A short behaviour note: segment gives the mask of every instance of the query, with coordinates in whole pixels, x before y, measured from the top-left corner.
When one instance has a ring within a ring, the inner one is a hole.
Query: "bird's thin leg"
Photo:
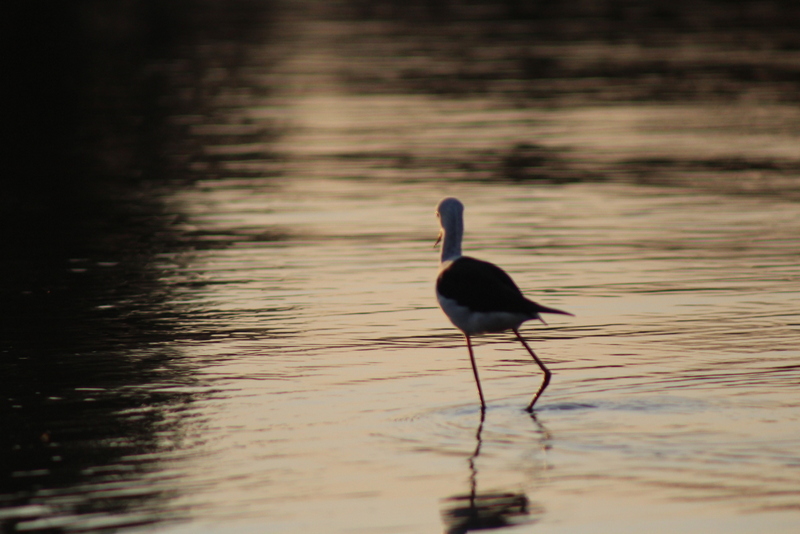
[[[544,373],[544,379],[542,384],[530,403],[526,408],[526,411],[532,412],[534,405],[540,396],[549,384],[552,374],[543,363],[536,355],[529,346],[524,339],[519,333],[517,329],[512,329],[519,340],[531,355],[535,361],[537,363]]]
[[[471,361],[473,372],[476,382],[478,390],[481,403],[482,414],[485,410],[485,403],[480,381],[478,371],[475,360],[472,347],[471,340],[468,334],[465,334],[465,337]]]

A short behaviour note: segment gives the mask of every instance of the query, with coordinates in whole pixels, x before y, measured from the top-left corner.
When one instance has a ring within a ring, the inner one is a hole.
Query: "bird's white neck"
[[[457,259],[462,256],[461,246],[463,235],[463,221],[460,217],[447,218],[442,220],[442,230],[443,234],[442,239],[441,258],[441,262],[451,261]]]

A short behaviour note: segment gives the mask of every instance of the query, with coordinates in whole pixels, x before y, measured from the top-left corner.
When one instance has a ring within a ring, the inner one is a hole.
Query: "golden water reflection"
[[[215,329],[221,334],[210,344],[184,343],[186,357],[204,363],[198,373],[225,391],[210,407],[210,426],[218,430],[218,443],[205,452],[221,463],[187,468],[199,485],[215,484],[217,505],[204,504],[204,515],[217,521],[246,501],[249,521],[257,521],[277,500],[286,516],[297,517],[310,494],[339,503],[326,517],[331,525],[394,525],[410,531],[431,523],[425,512],[413,519],[391,510],[391,502],[426,511],[445,494],[459,498],[441,503],[440,514],[457,524],[484,505],[496,511],[518,511],[524,495],[530,511],[515,518],[579,523],[595,514],[612,523],[645,521],[644,509],[660,518],[684,514],[699,521],[745,507],[749,514],[778,509],[790,514],[799,495],[793,469],[797,404],[792,399],[798,371],[793,320],[797,303],[791,236],[799,230],[794,203],[700,194],[692,190],[610,184],[551,185],[526,189],[492,184],[406,183],[318,180],[305,184],[283,183],[280,196],[269,195],[270,211],[258,210],[259,181],[241,192],[254,209],[237,211],[237,219],[211,218],[199,210],[188,220],[214,234],[252,219],[290,237],[283,241],[252,243],[194,254],[192,270],[171,273],[169,283],[180,285],[187,272],[202,272],[207,283],[184,303],[187,328]],[[542,448],[543,431],[520,411],[540,376],[510,336],[496,335],[476,338],[489,411],[473,455],[476,487],[464,494],[464,446],[476,442],[474,388],[462,341],[438,309],[432,291],[438,257],[430,245],[438,228],[430,206],[455,190],[467,205],[465,250],[503,265],[525,290],[576,312],[569,324],[526,327],[525,336],[555,374],[537,414],[549,437]],[[214,205],[215,188],[180,196],[193,207]],[[227,308],[225,329],[216,327],[211,309]],[[246,489],[260,480],[279,480],[253,494]],[[620,510],[616,519],[606,518],[604,510]],[[279,272],[276,284],[264,283]]]

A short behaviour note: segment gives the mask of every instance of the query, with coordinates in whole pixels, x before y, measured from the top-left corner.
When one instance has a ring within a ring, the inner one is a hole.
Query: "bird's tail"
[[[532,310],[535,314],[537,319],[546,325],[547,323],[542,319],[540,314],[545,313],[566,315],[570,316],[574,316],[573,314],[565,311],[540,305],[540,304],[531,301],[531,304],[533,304]]]

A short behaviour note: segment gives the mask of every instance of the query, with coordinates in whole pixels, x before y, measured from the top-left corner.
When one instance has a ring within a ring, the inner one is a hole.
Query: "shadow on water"
[[[441,515],[448,534],[462,534],[467,532],[516,526],[537,522],[544,514],[544,508],[533,502],[522,492],[488,491],[478,491],[478,470],[476,464],[483,444],[482,433],[485,420],[485,412],[481,410],[481,418],[476,434],[476,447],[468,461],[470,472],[470,493],[454,495],[443,500]],[[541,432],[546,436],[547,432],[538,422],[532,413],[531,418]]]
[[[160,198],[173,187],[214,173],[213,165],[193,170],[198,151],[169,118],[204,115],[223,85],[235,84],[237,69],[245,60],[240,48],[248,42],[265,38],[270,3],[241,1],[219,4],[189,0],[167,4],[145,1],[112,4],[89,0],[64,4],[27,4],[4,17],[6,48],[6,75],[14,91],[3,130],[4,148],[8,151],[0,207],[0,225],[3,229],[0,277],[0,522],[3,532],[101,530],[181,518],[181,510],[166,511],[168,502],[179,494],[175,477],[157,466],[199,441],[201,424],[191,406],[210,393],[209,387],[197,381],[171,342],[177,337],[181,312],[170,303],[172,288],[163,281],[163,258],[202,246],[192,234],[182,232]],[[206,78],[215,65],[224,65],[229,75],[215,85]]]

